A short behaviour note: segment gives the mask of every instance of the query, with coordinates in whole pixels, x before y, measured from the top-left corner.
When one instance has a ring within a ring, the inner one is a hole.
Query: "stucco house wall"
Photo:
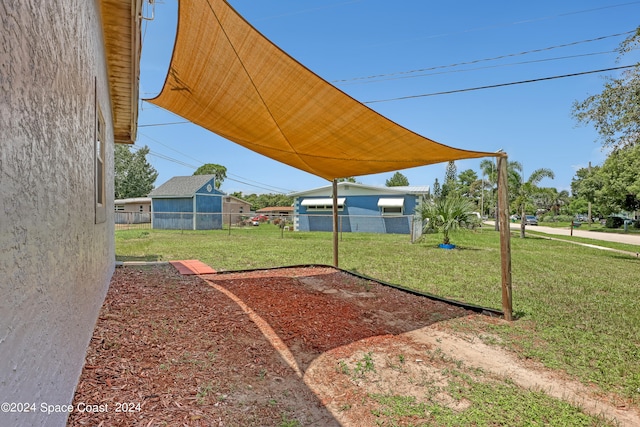
[[[64,412],[46,414],[41,411],[41,404],[70,404],[82,369],[87,348],[114,269],[113,164],[114,133],[110,87],[99,1],[59,0],[52,2],[10,0],[0,3],[0,387],[0,402],[32,402],[37,410],[31,413],[0,413],[0,426],[64,426],[68,415]],[[105,211],[96,216],[95,145],[97,111],[101,112],[103,119]]]

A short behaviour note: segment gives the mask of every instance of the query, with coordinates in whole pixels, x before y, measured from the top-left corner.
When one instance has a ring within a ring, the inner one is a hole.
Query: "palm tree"
[[[557,215],[561,214],[563,210],[564,207],[569,205],[571,198],[569,192],[566,190],[562,190],[557,194],[553,209],[555,210],[556,214]]]
[[[520,237],[525,238],[526,216],[526,212],[527,204],[530,203],[532,198],[540,190],[537,186],[542,179],[547,177],[553,179],[555,176],[552,170],[545,168],[540,168],[533,171],[528,180],[520,185],[515,202],[516,205],[521,213],[521,228]]]
[[[539,208],[552,212],[554,216],[559,215],[564,206],[568,205],[570,199],[568,191],[564,190],[558,192],[557,188],[550,187],[545,188],[540,188],[538,193],[535,197],[535,205]]]
[[[484,176],[486,176],[491,188],[490,196],[490,200],[495,206],[494,216],[495,218],[495,231],[499,229],[497,217],[496,215],[498,210],[497,201],[497,188],[498,172],[497,167],[493,160],[486,159],[481,161],[480,168]],[[522,180],[520,174],[522,167],[521,163],[514,161],[508,161],[507,166],[507,178],[509,189],[510,199],[512,199],[514,194],[517,194],[520,184]]]
[[[557,189],[550,187],[546,187],[544,188],[539,188],[537,192],[533,198],[533,204],[537,210],[544,210],[548,212],[552,212],[554,216],[557,214],[556,203],[558,195]]]
[[[473,205],[468,199],[454,193],[445,197],[441,197],[433,201],[425,201],[416,207],[416,213],[424,223],[426,221],[423,232],[439,231],[443,233],[443,244],[450,244],[449,234],[466,225],[469,213],[473,210]]]

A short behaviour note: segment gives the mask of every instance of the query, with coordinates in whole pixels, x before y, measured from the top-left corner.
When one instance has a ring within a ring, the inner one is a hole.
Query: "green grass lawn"
[[[519,320],[506,325],[482,326],[499,337],[499,341],[524,357],[539,361],[551,368],[563,370],[587,384],[594,384],[605,392],[614,393],[636,404],[640,404],[640,258],[565,243],[529,235],[521,240],[515,231],[511,238],[514,312]],[[439,235],[427,235],[421,243],[411,244],[408,236],[358,233],[344,233],[341,237],[339,253],[340,267],[385,281],[448,298],[492,308],[501,309],[499,233],[485,227],[479,232],[466,231],[454,234],[452,240],[459,248],[452,251],[438,249]],[[153,260],[198,259],[219,270],[247,269],[311,263],[332,264],[332,233],[284,232],[268,223],[258,227],[211,231],[186,231],[132,230],[116,232],[116,251],[118,260]],[[488,332],[473,329],[481,326],[458,320],[452,325],[470,333]]]

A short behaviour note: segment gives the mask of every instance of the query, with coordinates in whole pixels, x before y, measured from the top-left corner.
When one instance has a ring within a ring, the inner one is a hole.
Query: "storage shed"
[[[271,207],[266,207],[256,210],[256,214],[264,215],[271,219],[276,218],[285,218],[290,219],[293,213],[293,206],[269,206]]]
[[[367,232],[380,233],[411,234],[412,224],[415,207],[429,196],[429,186],[380,187],[347,182],[340,182],[338,186],[338,195],[337,199],[340,231],[347,232]],[[332,211],[333,207],[332,186],[327,186],[319,188],[290,194],[294,197],[294,230],[305,231],[332,231]]]
[[[194,176],[182,176],[174,177],[154,190],[150,194],[152,209],[152,228],[157,229],[204,230],[222,229],[222,210],[224,194],[216,189],[214,183],[214,175],[196,175]]]
[[[243,219],[249,216],[251,209],[251,203],[234,196],[226,195],[223,198],[222,212],[223,214],[223,225],[236,224],[241,223]]]
[[[151,198],[147,197],[137,197],[135,198],[118,199],[114,200],[114,208],[115,212],[147,213],[151,213]]]
[[[114,200],[115,220],[115,224],[134,224],[151,223],[151,198],[147,197],[138,197],[136,198],[118,199]]]

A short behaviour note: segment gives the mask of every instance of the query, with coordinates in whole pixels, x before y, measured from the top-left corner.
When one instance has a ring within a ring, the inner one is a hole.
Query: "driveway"
[[[582,226],[573,230],[573,236],[587,238],[597,240],[606,241],[636,245],[640,246],[640,234],[624,234],[589,231],[588,229],[588,225],[582,225]],[[526,232],[538,232],[553,235],[570,236],[572,231],[568,228],[559,228],[540,226],[526,226]],[[516,223],[510,223],[511,230],[520,230],[520,222]],[[486,221],[485,223],[493,226],[495,222],[491,221]]]

